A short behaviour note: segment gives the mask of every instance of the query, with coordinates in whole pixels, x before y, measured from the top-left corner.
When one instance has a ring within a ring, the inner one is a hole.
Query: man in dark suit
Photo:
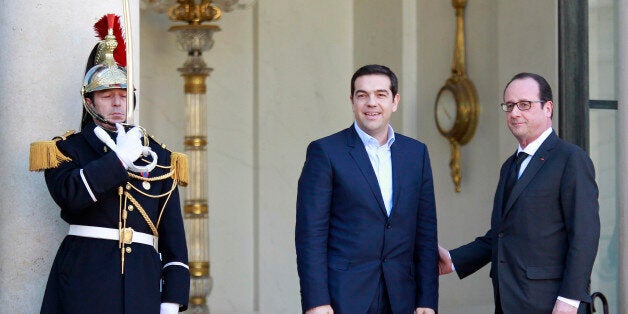
[[[438,298],[438,252],[435,204],[431,168],[426,146],[422,143],[394,132],[389,123],[392,113],[397,110],[399,101],[397,78],[389,68],[379,65],[367,65],[357,70],[351,80],[351,102],[356,122],[345,130],[310,143],[298,187],[295,239],[303,310],[307,313],[405,313],[436,313]]]
[[[499,181],[494,199],[490,230],[483,236],[470,243],[449,252],[439,246],[439,268],[441,275],[455,270],[460,278],[468,276],[490,262],[496,309],[496,313],[583,313],[591,301],[589,294],[590,276],[597,251],[600,229],[598,209],[598,193],[592,161],[583,150],[558,138],[552,128],[553,105],[551,88],[543,77],[530,73],[521,73],[514,76],[504,90],[504,103],[500,105],[506,113],[507,125],[519,143],[518,152],[508,158],[501,168]]]

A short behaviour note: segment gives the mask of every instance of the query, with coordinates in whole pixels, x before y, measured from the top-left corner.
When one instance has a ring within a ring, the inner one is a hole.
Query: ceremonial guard
[[[51,196],[61,209],[60,216],[70,225],[68,234],[61,244],[51,269],[41,309],[41,313],[172,313],[185,310],[188,304],[190,280],[185,234],[177,185],[187,185],[187,158],[184,154],[170,152],[148,135],[142,127],[127,124],[127,107],[132,111],[133,101],[127,102],[127,77],[124,45],[117,16],[109,14],[96,24],[95,28],[102,40],[95,49],[88,64],[96,64],[86,72],[81,92],[84,110],[80,133],[69,132],[50,141],[32,143],[31,148],[30,170],[35,171],[45,170],[45,180]]]

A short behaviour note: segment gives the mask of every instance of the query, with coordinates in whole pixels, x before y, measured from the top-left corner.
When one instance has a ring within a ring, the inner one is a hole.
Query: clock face
[[[457,107],[456,100],[451,90],[444,88],[439,93],[435,107],[435,114],[436,122],[440,132],[444,134],[451,132],[455,125],[457,117]]]

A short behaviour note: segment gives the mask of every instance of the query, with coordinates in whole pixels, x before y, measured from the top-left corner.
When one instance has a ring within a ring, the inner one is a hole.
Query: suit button
[[[391,229],[391,225],[392,224],[388,223],[385,225],[387,229]]]
[[[389,260],[386,258],[385,258],[381,261],[384,263],[385,263]]]
[[[500,232],[498,235],[499,238],[503,238],[504,235],[503,232]]]

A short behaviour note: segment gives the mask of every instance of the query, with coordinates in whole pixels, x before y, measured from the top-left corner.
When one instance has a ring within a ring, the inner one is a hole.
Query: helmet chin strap
[[[93,109],[93,104],[88,104],[84,98],[83,103],[84,107],[89,114],[94,118],[101,122],[106,124],[110,126],[114,129],[116,129],[116,123],[110,121],[106,119],[100,114]],[[134,127],[138,127],[142,132],[142,136],[144,145],[147,146],[149,145],[149,137],[147,131],[141,126],[128,123],[125,122],[119,123],[127,128]],[[110,130],[112,131],[117,133],[117,130]]]
[[[112,122],[103,117],[103,116],[94,110],[93,105],[93,104],[88,103],[83,97],[83,105],[86,110],[92,117],[101,122],[113,127],[115,130],[115,123]]]

